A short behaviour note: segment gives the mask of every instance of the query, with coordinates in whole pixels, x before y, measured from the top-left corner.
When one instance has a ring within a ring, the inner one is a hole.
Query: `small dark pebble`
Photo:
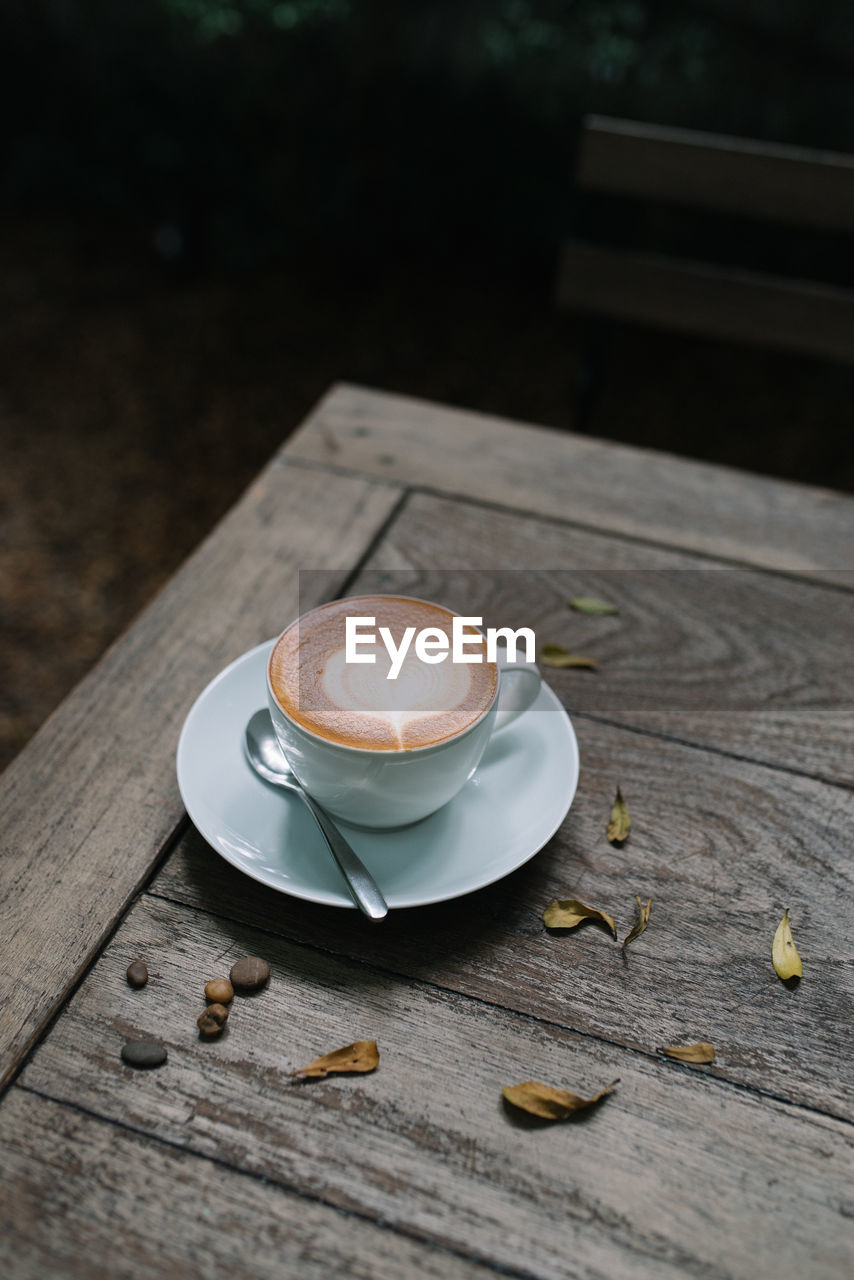
[[[141,960],[136,960],[129,965],[126,974],[129,985],[134,988],[141,988],[146,985],[149,975],[146,965]]]
[[[270,966],[266,961],[258,957],[244,957],[233,965],[230,971],[230,980],[235,990],[245,992],[257,990],[264,986],[270,977]]]
[[[164,1046],[152,1040],[127,1041],[121,1049],[121,1058],[128,1065],[140,1068],[150,1068],[159,1066],[167,1061],[167,1051]]]
[[[228,1019],[229,1011],[225,1006],[219,1003],[213,1003],[204,1010],[197,1020],[197,1025],[202,1036],[206,1038],[210,1038],[219,1035],[222,1031]]]

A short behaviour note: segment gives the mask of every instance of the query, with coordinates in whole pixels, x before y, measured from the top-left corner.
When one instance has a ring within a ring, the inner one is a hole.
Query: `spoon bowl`
[[[388,914],[388,905],[372,876],[326,812],[304,789],[290,768],[276,736],[269,713],[266,709],[261,709],[252,716],[246,726],[244,738],[244,750],[250,765],[260,777],[270,784],[297,794],[310,810],[325,839],[356,906],[372,921],[377,922]]]

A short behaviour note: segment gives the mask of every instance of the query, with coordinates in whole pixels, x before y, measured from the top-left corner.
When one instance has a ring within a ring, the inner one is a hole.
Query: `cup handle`
[[[542,681],[541,674],[535,664],[511,663],[508,659],[506,650],[499,650],[496,656],[497,664],[501,672],[501,684],[499,692],[498,709],[493,728],[493,733],[501,731],[515,720],[533,704],[539,693]]]

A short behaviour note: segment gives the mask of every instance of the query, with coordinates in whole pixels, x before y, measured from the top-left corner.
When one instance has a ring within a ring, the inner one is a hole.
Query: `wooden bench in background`
[[[576,311],[705,336],[775,347],[854,364],[854,289],[653,252],[637,252],[571,238],[562,249],[558,285],[558,304]],[[581,192],[602,192],[669,205],[737,215],[834,233],[854,231],[854,157],[590,115],[583,122],[576,182]]]

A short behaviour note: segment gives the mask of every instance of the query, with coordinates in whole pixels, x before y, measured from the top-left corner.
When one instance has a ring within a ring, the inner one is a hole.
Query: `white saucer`
[[[452,801],[441,810],[411,827],[372,833],[339,822],[342,831],[377,880],[391,908],[421,906],[464,895],[504,877],[530,859],[556,833],[572,802],[579,774],[578,746],[570,719],[552,691],[544,684],[535,704],[512,725],[492,739],[476,773]],[[202,835],[229,863],[267,886],[316,903],[353,908],[353,904],[310,813],[301,801],[258,779],[242,752],[244,728],[251,715],[265,704],[265,670],[273,640],[250,650],[223,670],[198,697],[183,726],[177,752],[178,784],[187,812]]]

